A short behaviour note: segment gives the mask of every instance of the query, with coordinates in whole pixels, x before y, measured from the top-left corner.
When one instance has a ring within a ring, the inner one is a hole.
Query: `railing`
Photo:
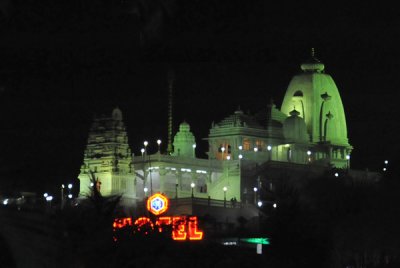
[[[249,206],[245,204],[244,203],[235,201],[234,203],[228,200],[225,201],[223,200],[210,199],[210,198],[206,199],[202,198],[179,198],[175,199],[170,199],[170,203],[172,206],[181,205],[196,205],[214,207],[223,207],[236,208],[240,208],[244,206]]]

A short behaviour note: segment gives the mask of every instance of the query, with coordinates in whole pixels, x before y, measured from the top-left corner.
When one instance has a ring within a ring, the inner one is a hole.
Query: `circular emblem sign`
[[[159,215],[165,212],[168,208],[168,198],[161,194],[157,193],[148,198],[147,203],[147,209],[152,213],[155,215]]]

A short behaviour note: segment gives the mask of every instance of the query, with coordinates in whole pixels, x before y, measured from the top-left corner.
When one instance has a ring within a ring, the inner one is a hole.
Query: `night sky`
[[[386,158],[394,167],[394,157],[399,148],[395,130],[399,127],[397,107],[398,94],[400,18],[393,8],[378,6],[337,6],[336,2],[312,4],[300,2],[286,6],[271,6],[270,2],[258,0],[250,1],[226,0],[194,1],[174,0],[77,1],[28,0],[20,1],[2,0],[0,4],[0,135],[0,178],[4,186],[43,191],[60,184],[72,181],[78,176],[89,129],[94,115],[109,114],[116,105],[122,110],[131,146],[135,154],[139,154],[144,140],[150,141],[150,150],[156,151],[156,139],[162,138],[165,151],[167,140],[167,71],[173,68],[176,78],[174,97],[174,132],[184,119],[190,124],[198,144],[198,156],[203,156],[207,144],[200,139],[207,137],[212,121],[218,121],[232,113],[239,106],[246,112],[255,113],[265,108],[271,97],[279,108],[291,77],[300,71],[300,64],[309,57],[311,47],[315,48],[317,57],[325,64],[326,73],[331,75],[339,88],[346,113],[350,142],[355,148],[352,155],[352,167],[360,169],[380,170]]]

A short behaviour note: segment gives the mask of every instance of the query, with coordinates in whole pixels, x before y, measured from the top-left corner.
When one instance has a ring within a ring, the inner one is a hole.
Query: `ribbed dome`
[[[309,140],[309,136],[307,132],[307,128],[305,122],[303,118],[299,117],[299,112],[295,110],[292,110],[289,117],[284,121],[283,126],[283,131],[285,138],[289,140],[289,141],[300,142],[308,142]]]

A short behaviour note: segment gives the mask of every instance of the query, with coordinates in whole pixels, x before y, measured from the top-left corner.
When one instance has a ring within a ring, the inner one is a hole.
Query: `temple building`
[[[84,159],[79,178],[81,182],[81,196],[89,191],[91,173],[101,182],[101,191],[104,195],[115,194],[122,194],[125,199],[133,201],[140,200],[156,192],[162,192],[171,199],[192,198],[223,202],[234,199],[239,202],[255,204],[260,198],[259,190],[272,191],[276,182],[284,173],[288,176],[299,176],[303,173],[319,175],[331,168],[350,171],[350,155],[353,147],[349,144],[345,114],[338,88],[330,75],[326,73],[324,64],[319,61],[312,51],[310,59],[300,65],[300,73],[294,76],[290,82],[280,108],[271,102],[267,104],[264,110],[254,115],[246,114],[239,108],[219,122],[212,122],[208,137],[195,137],[191,131],[190,125],[183,121],[179,126],[179,130],[168,143],[168,154],[159,152],[150,154],[145,147],[140,156],[133,156],[129,147],[121,111],[115,107],[111,117],[96,118],[90,131]],[[207,140],[209,147],[206,159],[196,158],[196,140],[200,138]]]

